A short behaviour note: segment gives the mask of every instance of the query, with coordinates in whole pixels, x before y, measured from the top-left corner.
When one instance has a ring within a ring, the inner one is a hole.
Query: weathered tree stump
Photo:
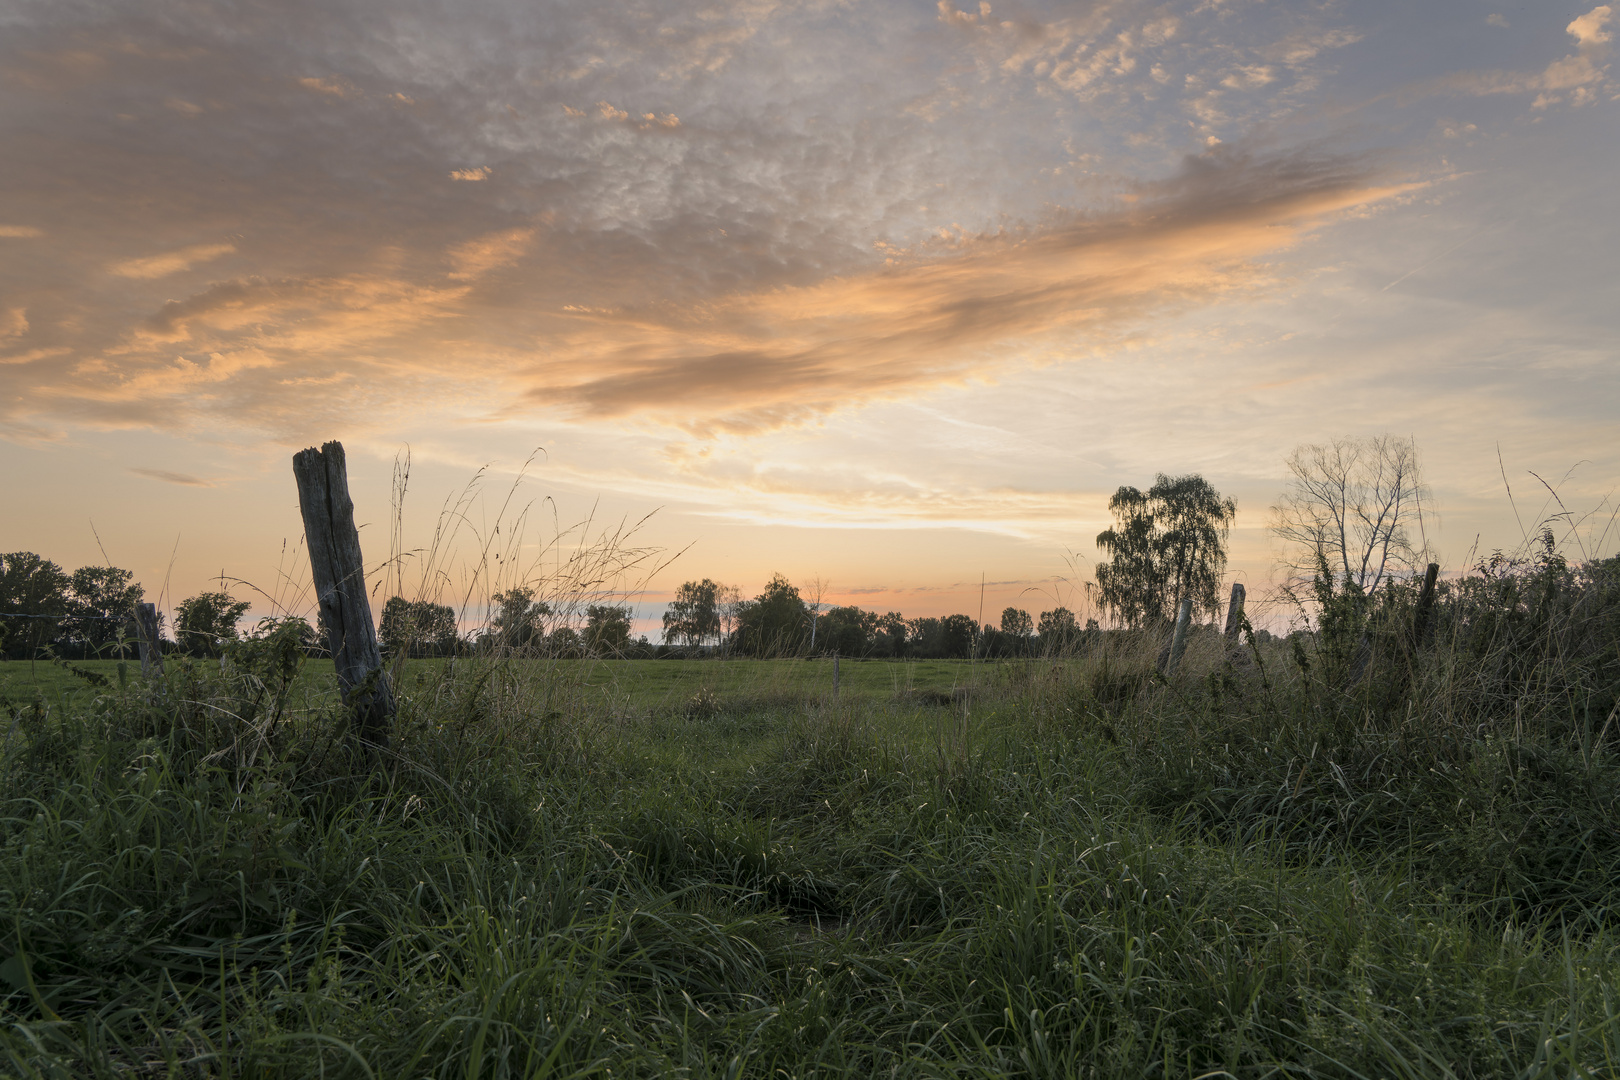
[[[345,705],[352,710],[356,733],[363,746],[386,749],[396,705],[383,663],[367,596],[363,560],[347,482],[345,453],[341,444],[335,441],[296,453],[293,465],[318,604]]]

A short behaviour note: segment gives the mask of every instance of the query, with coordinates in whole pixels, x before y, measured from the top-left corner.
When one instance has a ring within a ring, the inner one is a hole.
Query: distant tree
[[[388,599],[383,606],[379,629],[379,639],[384,652],[393,656],[407,651],[417,638],[412,611],[412,603],[397,595]]]
[[[534,600],[535,590],[525,587],[515,587],[490,597],[495,614],[482,641],[506,648],[525,648],[538,644],[544,636],[543,620],[553,612],[548,604]]]
[[[816,644],[817,628],[823,599],[829,584],[817,574],[805,583],[803,592],[810,619],[810,635],[809,648],[811,653],[816,653]]]
[[[737,586],[719,585],[716,592],[716,606],[718,622],[718,634],[722,648],[729,648],[737,626],[739,614],[745,602]]]
[[[775,574],[758,596],[743,605],[738,613],[735,646],[740,653],[758,656],[799,655],[805,647],[808,634],[808,610],[796,587],[779,574]]]
[[[719,604],[720,585],[706,578],[699,582],[686,582],[679,587],[663,617],[663,638],[666,643],[680,642],[690,647],[697,646],[707,639],[719,635],[721,627]]]
[[[919,617],[907,620],[906,655],[920,658],[937,659],[945,657],[944,629],[939,619],[935,617]]]
[[[126,626],[143,594],[142,586],[133,582],[133,572],[109,566],[91,566],[78,569],[71,576],[64,628],[69,637],[82,644],[92,653],[105,653],[125,637]]]
[[[1199,475],[1172,477],[1160,473],[1146,494],[1132,487],[1120,487],[1108,504],[1117,525],[1097,535],[1097,546],[1111,557],[1096,568],[1096,587],[1099,603],[1123,625],[1134,626],[1171,620],[1183,598],[1192,600],[1195,613],[1216,614],[1220,605],[1218,590],[1226,562],[1225,540],[1237,510],[1234,501],[1221,495]]]
[[[453,607],[423,600],[409,601],[396,595],[384,604],[379,635],[384,649],[392,655],[447,655],[454,652],[459,639],[458,621]]]
[[[1078,628],[1076,618],[1070,610],[1064,607],[1040,613],[1037,628],[1041,649],[1049,652],[1065,650],[1076,640]]]
[[[597,656],[623,655],[630,644],[631,621],[629,607],[620,605],[591,605],[586,608],[587,622],[582,634],[584,647]]]
[[[237,624],[251,605],[246,601],[236,601],[226,591],[203,593],[183,600],[177,608],[175,625],[177,641],[181,648],[192,655],[217,657],[222,654],[224,646],[238,639]]]
[[[865,656],[872,653],[881,617],[876,613],[850,605],[832,607],[817,620],[820,627],[818,645],[821,652],[847,656]]]
[[[899,658],[907,655],[908,623],[900,612],[889,612],[875,618],[872,636],[871,647],[875,655]]]
[[[977,623],[973,617],[962,614],[953,614],[940,619],[941,645],[944,656],[948,658],[970,658],[973,654],[977,637]]]
[[[1384,434],[1370,439],[1340,439],[1326,445],[1309,444],[1298,447],[1286,462],[1292,477],[1288,489],[1273,509],[1271,529],[1284,546],[1284,563],[1291,572],[1289,587],[1297,601],[1315,593],[1315,578],[1325,573],[1330,584],[1369,596],[1389,575],[1417,569],[1425,558],[1413,544],[1409,529],[1418,520],[1425,489],[1414,441]]]
[[[31,552],[14,552],[0,556],[0,627],[8,658],[27,658],[55,638],[62,618],[68,613],[70,580],[58,565]]]
[[[559,658],[577,658],[584,654],[584,646],[579,632],[569,626],[558,626],[550,634],[546,643],[546,651],[551,656]]]
[[[1002,612],[1000,622],[1000,629],[1002,633],[1016,638],[1026,638],[1034,631],[1034,621],[1028,612],[1009,606]]]

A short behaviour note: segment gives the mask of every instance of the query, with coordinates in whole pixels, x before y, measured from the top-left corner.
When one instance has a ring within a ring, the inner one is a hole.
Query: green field
[[[830,661],[413,661],[398,672],[399,713],[389,751],[369,757],[348,743],[328,664],[176,662],[160,685],[93,663],[105,686],[49,665],[0,668],[9,733],[0,752],[2,1061],[15,1076],[309,1077],[816,1076],[1575,1077],[1620,1075],[1620,945],[1610,908],[1620,870],[1620,764],[1595,719],[1538,690],[1472,709],[1447,654],[1349,691],[1294,665],[1282,647],[1246,658],[1198,651],[1168,680],[1137,650],[1052,663],[842,663],[836,700]]]
[[[519,672],[533,665],[586,690],[593,699],[651,709],[680,707],[704,689],[731,703],[744,701],[833,699],[835,662],[829,659],[799,660],[578,660],[552,661],[517,659],[505,663]],[[995,686],[1006,679],[1006,664],[944,660],[868,661],[844,659],[838,663],[839,694],[844,698],[859,702],[903,701],[911,692],[943,692]],[[0,701],[29,702],[38,693],[51,699],[97,685],[80,673],[89,672],[117,686],[121,662],[126,680],[139,678],[139,662],[105,660],[73,661],[69,667],[47,661],[0,660]],[[306,662],[298,686],[313,696],[337,692],[331,660],[313,659]],[[421,680],[439,677],[449,660],[410,660],[396,671],[397,681],[407,690]],[[169,664],[206,665],[211,661],[170,657]]]

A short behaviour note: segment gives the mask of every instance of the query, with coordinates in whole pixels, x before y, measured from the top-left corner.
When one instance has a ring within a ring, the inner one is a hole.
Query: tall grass
[[[586,692],[575,664],[486,656],[399,669],[396,752],[378,772],[349,759],[344,716],[328,699],[298,697],[300,653],[268,637],[234,650],[224,663],[173,663],[165,681],[96,688],[11,709],[0,761],[1,1054],[10,1073],[31,1077],[1053,1076],[1574,1077],[1620,1074],[1619,943],[1611,902],[1620,873],[1620,760],[1615,757],[1613,567],[1525,564],[1512,588],[1476,578],[1450,589],[1432,640],[1402,639],[1398,595],[1366,634],[1373,656],[1359,680],[1333,669],[1323,640],[1226,647],[1214,634],[1195,639],[1175,677],[1154,674],[1155,642],[1115,637],[1085,661],[1023,661],[980,668],[969,699],[784,695],[779,674],[690,703]]]

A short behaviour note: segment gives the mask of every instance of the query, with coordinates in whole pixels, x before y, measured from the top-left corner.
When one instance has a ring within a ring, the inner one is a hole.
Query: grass
[[[577,667],[570,680],[590,690],[601,702],[618,702],[646,708],[683,704],[704,690],[726,698],[734,710],[744,698],[755,703],[768,699],[793,703],[833,698],[834,665],[831,659],[785,660],[620,660],[547,661],[520,657],[506,662],[519,670],[532,666]],[[847,700],[884,701],[913,694],[926,698],[993,684],[997,669],[983,664],[952,660],[874,661],[843,659],[838,666],[839,695]],[[0,700],[24,705],[40,694],[50,699],[81,688],[98,676],[110,685],[118,683],[121,663],[126,681],[139,675],[139,661],[82,660],[63,665],[44,660],[0,660]],[[299,685],[314,694],[336,694],[336,682],[331,659],[308,659],[301,668]],[[419,678],[434,678],[445,668],[446,660],[407,660],[400,676],[408,683]],[[171,657],[169,664],[186,662]]]
[[[166,683],[8,689],[9,729],[0,758],[1,1059],[15,1076],[350,1077],[803,1076],[1572,1077],[1620,1075],[1620,941],[1610,909],[1620,866],[1620,759],[1549,694],[1534,713],[1447,714],[1460,672],[1440,655],[1404,684],[1400,707],[1293,667],[1280,648],[1253,671],[1200,641],[1171,681],[1129,652],[1079,661],[990,665],[843,663],[837,700],[825,663],[424,661],[404,671],[395,751],[376,772],[352,758],[320,665],[175,664]]]

